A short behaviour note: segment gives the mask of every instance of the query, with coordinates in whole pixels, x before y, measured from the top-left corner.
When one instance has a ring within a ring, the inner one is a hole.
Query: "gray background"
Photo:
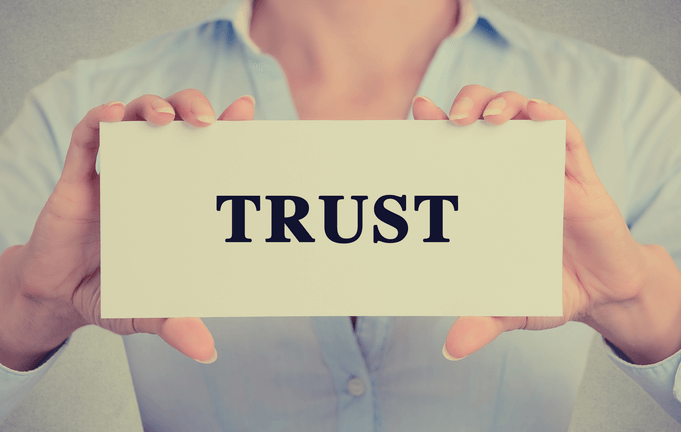
[[[62,70],[78,59],[102,56],[132,46],[157,35],[191,23],[216,10],[223,3],[218,0],[206,0],[188,3],[177,0],[101,0],[96,2],[81,0],[0,0],[0,130],[4,130],[16,116],[26,93],[57,71]],[[121,339],[92,326],[75,332],[70,346],[48,374],[0,426],[1,431],[142,431],[129,372]],[[569,1],[491,0],[500,8],[510,15],[535,27],[567,35],[624,55],[635,55],[649,60],[677,89],[681,88],[681,0],[573,0]],[[672,420],[640,389],[611,363],[596,340],[591,350],[586,375],[580,388],[570,431],[681,431],[681,427]]]

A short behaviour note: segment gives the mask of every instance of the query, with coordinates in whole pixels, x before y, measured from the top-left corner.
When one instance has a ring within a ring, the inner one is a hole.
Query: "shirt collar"
[[[483,0],[460,0],[459,22],[448,39],[455,39],[467,35],[478,24],[480,19],[486,21],[499,36],[508,36],[512,32],[512,28],[504,28],[504,20],[499,15],[498,11]],[[252,0],[231,0],[215,12],[191,26],[195,27],[218,21],[230,21],[235,31],[244,43],[256,53],[260,53],[259,49],[251,39],[249,30],[252,11]]]

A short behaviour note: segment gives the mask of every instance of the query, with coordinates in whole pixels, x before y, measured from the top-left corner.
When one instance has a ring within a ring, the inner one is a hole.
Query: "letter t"
[[[253,241],[245,236],[245,201],[247,200],[255,204],[256,212],[260,210],[260,196],[217,196],[217,211],[220,211],[223,203],[232,200],[232,237],[225,239],[225,242],[250,242]]]

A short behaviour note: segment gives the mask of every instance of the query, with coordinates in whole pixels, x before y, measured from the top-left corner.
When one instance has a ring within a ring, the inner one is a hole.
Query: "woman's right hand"
[[[144,120],[161,127],[175,120],[183,120],[196,127],[206,127],[216,121],[215,114],[206,97],[199,90],[187,89],[165,99],[151,95],[142,96],[125,105],[120,102],[113,102],[93,108],[74,129],[61,177],[39,216],[27,245],[9,247],[0,257],[0,363],[15,370],[29,370],[39,363],[45,354],[63,342],[75,329],[92,323],[118,334],[147,333],[157,334],[170,345],[186,355],[201,362],[213,362],[217,355],[211,334],[199,318],[133,319],[100,319],[100,241],[99,176],[95,168],[99,144],[99,123]],[[254,99],[245,95],[233,102],[217,120],[253,120]]]

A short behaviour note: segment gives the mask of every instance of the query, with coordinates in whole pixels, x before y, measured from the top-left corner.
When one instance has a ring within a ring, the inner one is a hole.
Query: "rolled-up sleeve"
[[[640,385],[672,418],[681,424],[681,375],[679,371],[681,363],[681,351],[660,362],[649,365],[637,365],[631,362],[619,351],[603,338],[603,343],[607,354],[616,365],[627,375]]]
[[[47,354],[40,365],[33,370],[24,372],[20,371],[15,371],[0,364],[0,424],[7,415],[29,392],[35,385],[47,372],[67,347],[70,338]]]

